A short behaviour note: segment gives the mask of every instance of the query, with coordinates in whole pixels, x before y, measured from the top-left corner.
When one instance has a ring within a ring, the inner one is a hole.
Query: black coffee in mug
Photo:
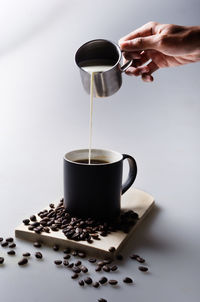
[[[88,163],[88,149],[83,149],[81,150],[77,150],[66,153],[64,157],[64,205],[66,209],[72,216],[87,217],[91,217],[99,219],[108,219],[116,217],[120,214],[121,195],[127,191],[133,183],[137,174],[137,167],[135,159],[131,156],[126,154],[121,154],[115,151],[98,149],[92,149],[91,156],[91,164]],[[127,180],[122,185],[123,161],[127,158],[129,165],[129,172]]]

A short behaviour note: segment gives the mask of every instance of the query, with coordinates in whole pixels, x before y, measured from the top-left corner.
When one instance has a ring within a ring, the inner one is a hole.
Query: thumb
[[[119,42],[121,50],[126,51],[140,51],[148,49],[157,49],[158,39],[157,35],[152,35],[154,36],[142,37],[136,38],[132,40],[125,41],[121,41]]]

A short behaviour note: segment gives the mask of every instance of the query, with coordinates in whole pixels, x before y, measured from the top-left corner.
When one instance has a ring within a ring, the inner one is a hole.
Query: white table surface
[[[62,253],[43,247],[44,260],[40,263],[33,258],[25,269],[16,264],[23,251],[35,252],[31,244],[17,240],[16,257],[6,256],[7,249],[0,248],[0,256],[5,256],[5,265],[0,268],[0,293],[2,302],[21,301],[46,301],[50,302],[79,301],[92,302],[103,296],[110,302],[132,301],[139,302],[169,301],[194,302],[199,301],[200,243],[199,237],[200,223],[199,181],[200,177],[200,145],[199,140],[200,132],[199,63],[181,67],[156,71],[154,83],[144,83],[138,78],[123,76],[123,85],[119,92],[108,99],[95,100],[94,113],[93,147],[107,148],[134,155],[138,164],[138,176],[134,186],[152,194],[155,198],[157,206],[137,231],[134,239],[124,252],[125,259],[120,266],[120,272],[111,275],[119,280],[126,276],[132,276],[136,284],[129,286],[121,283],[119,288],[113,289],[109,286],[104,286],[100,289],[88,288],[80,288],[75,281],[71,280],[69,271],[63,268],[59,269],[54,266],[53,260],[61,257]],[[199,24],[199,1],[160,1],[156,0],[92,1],[36,0],[0,1],[0,173],[0,204],[0,236],[6,237],[14,235],[14,228],[28,215],[42,208],[48,203],[58,199],[63,195],[62,176],[62,156],[71,149],[84,148],[88,146],[89,98],[82,88],[78,71],[74,62],[75,51],[82,43],[95,38],[106,38],[115,41],[137,27],[151,20],[162,22],[191,25]],[[138,253],[145,258],[150,269],[148,274],[141,273],[137,268],[138,264],[127,257],[133,252]]]

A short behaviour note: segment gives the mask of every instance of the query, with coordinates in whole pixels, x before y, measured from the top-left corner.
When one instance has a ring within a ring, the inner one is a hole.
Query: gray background
[[[0,248],[0,255],[5,257],[6,263],[0,270],[0,292],[4,302],[19,301],[71,301],[96,301],[101,296],[110,301],[174,301],[199,301],[199,253],[200,249],[199,232],[200,223],[199,212],[200,145],[199,140],[200,127],[199,72],[200,65],[197,63],[180,67],[160,70],[155,73],[155,81],[151,83],[143,83],[140,78],[135,78],[124,75],[122,87],[118,93],[107,99],[95,100],[94,113],[93,147],[108,148],[133,155],[137,160],[139,172],[134,186],[152,194],[155,198],[157,206],[137,231],[134,239],[123,253],[128,256],[132,251],[140,253],[146,259],[151,271],[145,275],[137,270],[137,264],[127,258],[123,262],[118,273],[111,275],[119,279],[125,276],[132,276],[135,280],[135,285],[131,286],[122,285],[117,290],[105,285],[100,289],[79,288],[66,269],[55,268],[52,261],[62,256],[47,248],[43,248],[44,259],[42,264],[32,258],[28,267],[20,268],[15,264],[23,251],[35,251],[30,243],[18,242],[17,257],[6,256],[6,249]],[[17,0],[0,0],[0,179],[1,188],[0,193],[0,236],[14,235],[14,229],[24,217],[42,208],[51,201],[57,200],[63,195],[62,180],[62,158],[65,152],[73,149],[88,147],[89,98],[82,88],[78,71],[74,62],[75,51],[82,43],[95,38],[107,38],[117,42],[120,37],[149,21],[187,25],[198,25],[200,4],[198,0],[184,1],[132,0],[112,1]]]

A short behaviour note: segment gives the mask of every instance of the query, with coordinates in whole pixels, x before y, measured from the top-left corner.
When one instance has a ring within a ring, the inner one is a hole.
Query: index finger
[[[127,35],[123,37],[119,40],[119,44],[124,41],[135,39],[133,38],[144,37],[149,36],[155,34],[155,29],[158,24],[159,23],[153,22],[149,22],[135,30]]]

